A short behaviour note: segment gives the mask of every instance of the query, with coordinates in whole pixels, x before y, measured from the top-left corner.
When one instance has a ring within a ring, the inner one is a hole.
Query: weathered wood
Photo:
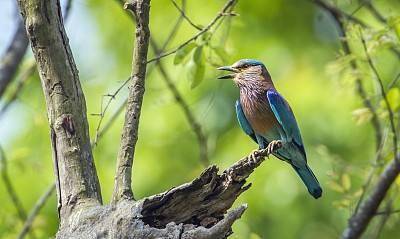
[[[63,24],[59,1],[37,0],[19,0],[18,2],[38,68],[47,106],[48,118],[50,126],[54,166],[58,198],[59,215],[62,223],[72,211],[79,207],[89,205],[97,205],[101,203],[101,193],[91,150],[86,111],[86,104],[79,80],[78,74]]]
[[[137,201],[127,200],[121,200],[110,206],[100,206],[73,212],[69,225],[65,225],[58,233],[57,238],[130,238],[134,239],[151,238],[161,238],[176,239],[181,238],[212,239],[225,238],[232,233],[231,226],[235,220],[241,217],[247,206],[243,205],[235,209],[228,211],[239,195],[250,187],[250,183],[246,185],[246,179],[263,161],[267,154],[266,150],[256,151],[254,158],[250,156],[244,158],[227,169],[219,176],[217,166],[212,166],[205,170],[199,177],[188,183],[172,188],[166,192]]]

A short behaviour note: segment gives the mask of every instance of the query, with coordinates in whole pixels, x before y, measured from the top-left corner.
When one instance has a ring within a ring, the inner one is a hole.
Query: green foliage
[[[400,92],[399,88],[391,88],[387,93],[387,97],[389,104],[389,105],[393,111],[397,111],[399,109],[400,103]]]
[[[310,164],[324,189],[323,196],[319,201],[312,199],[290,166],[272,157],[256,170],[248,181],[253,186],[239,198],[236,204],[248,203],[249,207],[240,221],[234,224],[232,238],[269,238],[292,239],[337,238],[361,194],[360,188],[368,174],[374,154],[374,134],[370,125],[371,113],[356,94],[354,80],[360,77],[372,102],[378,109],[380,115],[387,112],[361,48],[358,27],[348,25],[349,41],[354,53],[350,55],[344,54],[337,39],[324,39],[321,35],[338,35],[331,18],[326,19],[331,25],[318,27],[324,15],[314,5],[295,0],[253,1],[239,0],[236,10],[239,16],[232,17],[229,28],[225,22],[215,31],[206,34],[161,61],[207,134],[211,161],[222,170],[257,147],[238,127],[233,106],[238,96],[238,91],[232,82],[214,80],[218,74],[214,67],[232,63],[241,58],[255,58],[265,63],[277,88],[291,104],[299,124]],[[149,69],[133,174],[133,187],[137,198],[152,195],[193,179],[202,171],[196,139],[179,107],[165,85],[159,73],[150,63]],[[90,114],[99,112],[102,95],[112,92],[130,75],[134,30],[130,17],[116,1],[74,1],[71,18],[66,27],[74,55],[79,69],[87,104],[91,136],[95,135],[95,129],[99,118]],[[38,77],[34,75],[8,115],[0,123],[0,142],[7,152],[9,173],[25,208],[29,210],[48,186],[54,181],[46,109]],[[399,46],[398,2],[392,1],[373,1],[385,13],[390,11],[388,27],[378,23],[363,8],[353,16],[363,19],[376,30],[365,31],[369,48],[386,87],[398,71],[398,60],[388,49]],[[109,201],[113,186],[117,150],[124,116],[121,115],[95,148],[94,155],[105,203]],[[160,45],[166,40],[178,13],[169,0],[152,1],[150,21],[152,38]],[[0,184],[0,238],[15,238],[22,226],[1,181]],[[34,223],[34,232],[41,238],[53,237],[59,226],[54,195]],[[219,11],[224,1],[187,1],[187,14],[196,24],[205,26]],[[167,49],[174,49],[199,31],[184,22]],[[400,105],[399,87],[386,90],[391,107],[398,112]],[[105,122],[128,94],[124,88],[106,113]],[[358,7],[358,1],[337,1],[343,10],[350,13]],[[397,238],[398,229],[385,228],[383,239]],[[358,70],[352,70],[349,63],[356,59]],[[385,147],[384,161],[391,158]],[[399,218],[394,216],[389,222],[395,222]],[[149,59],[154,56],[150,50]],[[399,207],[397,200],[394,206]]]
[[[204,78],[205,72],[205,66],[203,52],[203,46],[199,46],[194,49],[194,50],[191,58],[187,64],[186,63],[187,73],[187,77],[190,83],[191,90],[192,89],[196,87],[201,83]]]
[[[177,65],[183,62],[186,57],[192,50],[194,48],[197,46],[194,42],[191,42],[185,46],[177,51],[175,55],[173,63],[175,64],[173,65]]]

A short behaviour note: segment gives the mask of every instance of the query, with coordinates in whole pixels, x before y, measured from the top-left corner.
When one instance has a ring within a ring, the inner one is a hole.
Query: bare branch
[[[26,84],[27,81],[35,71],[36,69],[36,62],[34,61],[32,61],[22,73],[17,83],[16,89],[14,91],[11,95],[11,96],[2,107],[0,110],[0,118],[6,112],[9,107],[18,97],[22,90]]]
[[[0,98],[2,97],[9,84],[10,84],[24,56],[29,43],[28,39],[27,39],[25,27],[21,19],[20,14],[16,15],[17,19],[17,28],[14,34],[11,42],[3,56],[1,57],[0,64]]]
[[[398,142],[396,129],[394,119],[394,114],[390,104],[388,100],[382,80],[374,64],[373,63],[371,58],[368,52],[367,46],[361,30],[360,29],[361,40],[367,60],[368,63],[370,67],[374,73],[379,86],[381,95],[384,100],[387,110],[389,114],[389,119],[392,133],[393,145],[393,154],[397,156],[397,142]]]
[[[50,1],[38,0],[19,0],[19,5],[25,24],[35,58],[37,62],[47,105],[47,109],[51,133],[54,166],[55,172],[61,225],[73,211],[83,207],[101,204],[101,193],[91,149],[86,114],[86,104],[80,84],[79,77],[64,28],[59,1],[55,0]]]
[[[377,182],[373,188],[372,192],[369,195],[361,204],[357,213],[353,214],[349,220],[347,228],[343,231],[342,238],[345,239],[351,239],[360,238],[360,237],[367,227],[370,221],[376,213],[379,206],[385,197],[388,191],[393,183],[400,172],[400,165],[399,161],[400,155],[397,155],[385,168],[383,172],[380,175]]]
[[[357,20],[353,17],[345,14],[340,10],[328,4],[322,0],[311,0],[316,4],[330,13],[337,23],[339,27],[339,34],[342,38],[340,40],[343,50],[346,55],[351,55],[351,49],[347,41],[347,37],[346,30],[344,25],[346,20],[350,20],[354,21],[363,26],[365,26],[365,24]],[[374,128],[376,141],[376,150],[378,151],[381,143],[383,139],[382,136],[382,128],[381,123],[378,116],[375,108],[372,103],[368,97],[366,90],[364,88],[361,78],[357,75],[355,81],[356,85],[356,89],[358,94],[362,100],[365,107],[368,108],[372,115],[371,123]],[[356,62],[353,58],[350,62],[350,67],[354,70],[352,71],[357,71],[357,66]]]
[[[384,208],[385,208],[383,212],[386,212],[385,214],[382,214],[382,212],[376,213],[375,216],[380,215],[381,217],[376,229],[375,238],[379,238],[381,233],[382,233],[384,226],[385,228],[386,223],[393,214],[396,213],[395,210],[392,210],[394,202],[397,197],[398,190],[396,190],[396,191],[387,201],[386,199],[386,204]]]
[[[331,13],[334,18],[337,19],[341,19],[341,21],[348,20],[358,24],[364,27],[367,27],[367,25],[362,21],[355,17],[351,14],[348,14],[340,9],[330,4],[323,0],[309,0],[311,1],[315,3],[315,4],[323,9],[324,9]]]
[[[202,28],[193,23],[183,10],[183,9],[180,8],[177,3],[173,0],[171,0],[171,1],[175,7],[181,14],[181,15],[189,24],[195,28],[200,31],[202,30]]]
[[[382,215],[391,214],[400,213],[400,209],[395,210],[383,211],[376,212],[375,215]]]
[[[400,78],[400,73],[398,73],[396,77],[389,83],[387,88],[390,89],[394,87],[397,83]]]
[[[27,217],[26,212],[13,186],[9,176],[8,174],[8,170],[7,159],[3,148],[0,144],[0,170],[1,176],[5,186],[7,193],[10,197],[12,203],[16,209],[17,211],[18,216],[21,221],[25,221]],[[32,231],[31,233],[31,237],[35,239],[35,237]]]
[[[112,200],[113,204],[121,199],[133,199],[133,193],[131,187],[131,181],[132,167],[136,144],[138,137],[138,129],[142,103],[145,87],[147,56],[149,43],[150,33],[148,25],[149,21],[150,0],[137,0],[125,4],[125,8],[129,8],[135,16],[137,24],[136,25],[136,36],[134,48],[132,68],[132,79],[128,98],[127,107],[123,129],[120,148],[118,153],[117,166],[115,178],[114,190]]]
[[[197,138],[199,146],[200,155],[200,159],[204,166],[209,165],[207,143],[207,139],[200,125],[193,114],[185,100],[182,97],[172,80],[167,73],[161,62],[157,62],[159,70],[162,76],[168,87],[172,93],[177,103],[179,104],[183,111],[187,120],[195,134]],[[157,47],[158,46],[154,45],[153,47],[156,51]]]
[[[340,9],[330,4],[329,4],[323,0],[310,0],[323,9],[324,9],[331,13],[332,15],[335,19],[340,19],[344,22],[345,20],[350,21],[359,25],[365,28],[372,28],[359,19],[355,17],[351,14],[348,14]],[[390,49],[399,59],[400,57],[400,52],[397,48],[393,47],[390,47]]]
[[[4,55],[0,58],[0,98],[2,98],[3,94],[14,77],[19,65],[20,65],[28,47],[29,41],[26,35],[26,31],[20,15],[17,13],[17,29],[10,44]],[[65,14],[64,19],[67,20],[72,4],[72,0],[67,0],[65,8]],[[13,93],[11,97],[15,100],[25,84],[18,84],[17,88],[18,90]],[[8,107],[12,101],[8,101],[0,112],[0,116]],[[28,74],[25,78],[29,78]]]
[[[54,184],[52,184],[39,199],[29,214],[27,218],[19,235],[18,234],[18,239],[23,239],[30,230],[34,221],[34,220],[47,201],[53,193],[55,191],[56,185]]]
[[[196,136],[199,143],[200,151],[200,157],[201,161],[205,166],[209,165],[208,156],[207,143],[207,139],[202,130],[200,125],[195,118],[188,105],[181,95],[160,61],[156,61],[156,65],[159,69],[163,78],[178,104],[182,109],[186,117]],[[105,106],[101,111],[100,116],[100,120],[97,127],[96,132],[95,140],[91,143],[93,147],[97,144],[98,140],[108,129],[112,125],[114,121],[122,111],[127,101],[126,99],[111,117],[105,126],[100,130],[101,123],[109,106],[111,102],[117,95],[120,91],[126,84],[129,80],[129,79],[123,83],[114,93],[108,96],[110,97]],[[174,36],[180,24],[182,18],[180,17],[177,21],[163,45],[163,49],[159,49],[157,44],[154,39],[154,37],[150,39],[150,45],[153,49],[156,54],[162,52]],[[146,73],[149,74],[153,68],[149,68]],[[123,4],[123,1],[118,0],[119,4]],[[185,5],[185,1],[183,1],[183,6]],[[130,18],[134,21],[134,17]]]
[[[168,45],[173,39],[175,37],[184,18],[182,14],[180,14],[176,22],[174,26],[173,26],[171,31],[165,41],[160,50],[161,52],[165,51],[165,50]],[[182,5],[181,9],[184,14],[186,10],[186,0],[182,0]],[[151,37],[150,42],[156,43],[154,39],[152,38]],[[133,17],[132,19],[134,20]]]
[[[200,36],[209,31],[212,26],[217,23],[219,19],[226,15],[226,14],[232,5],[236,4],[237,0],[228,0],[222,9],[217,15],[209,24],[196,34],[192,37],[190,38],[174,49],[170,51],[160,54],[154,58],[151,59],[146,62],[149,63],[156,61],[159,61],[160,59],[173,54],[191,42],[195,40]]]
[[[369,187],[375,174],[378,169],[381,170],[385,163],[381,162],[383,149],[387,139],[387,135],[385,134],[381,143],[377,150],[376,154],[375,155],[375,159],[371,168],[368,174],[368,176],[361,188],[362,192],[358,200],[354,210],[353,214],[357,213],[360,206],[363,201]]]
[[[230,208],[238,196],[249,188],[251,184],[246,185],[246,180],[251,173],[262,163],[269,154],[267,149],[264,149],[256,151],[252,154],[242,159],[234,164],[220,175],[217,174],[218,168],[214,165],[208,168],[196,179],[191,182],[171,189],[164,193],[150,197],[144,200],[141,214],[145,223],[158,228],[163,227],[172,221],[176,223],[184,223],[199,224],[205,227],[211,226],[222,217],[226,210]],[[279,149],[280,145],[274,149],[275,150]]]
[[[380,13],[372,3],[372,0],[363,0],[363,3],[367,9],[371,12],[374,17],[382,23],[386,24],[387,22],[386,18]]]
[[[173,188],[163,193],[145,198],[137,202],[130,200],[121,200],[116,205],[95,207],[89,209],[84,213],[77,213],[72,223],[58,232],[57,238],[93,238],[106,236],[112,238],[134,238],[140,239],[144,238],[197,239],[208,239],[225,238],[232,233],[231,226],[243,213],[248,206],[244,205],[227,212],[239,195],[250,188],[251,184],[247,184],[246,180],[249,176],[264,160],[268,153],[266,149],[257,151],[235,163],[221,174],[218,174],[218,170],[215,165],[208,168],[197,178],[192,181]],[[278,145],[274,150],[280,149]]]

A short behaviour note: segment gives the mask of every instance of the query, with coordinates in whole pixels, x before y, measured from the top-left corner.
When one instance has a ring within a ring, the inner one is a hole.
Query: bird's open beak
[[[234,74],[239,72],[239,70],[234,68],[230,66],[225,66],[217,68],[217,70],[221,70],[233,72],[235,73],[231,74],[230,74],[218,77],[217,79],[232,79],[234,78],[236,74]]]

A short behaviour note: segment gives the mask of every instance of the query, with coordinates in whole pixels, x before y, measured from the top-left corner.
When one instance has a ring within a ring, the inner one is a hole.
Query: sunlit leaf
[[[340,193],[342,193],[346,190],[342,187],[343,186],[333,181],[332,180],[329,184],[329,187],[333,190]]]
[[[191,84],[191,89],[192,89],[198,86],[204,78],[205,72],[205,67],[204,58],[202,52],[203,52],[203,48],[204,47],[200,46],[195,49],[195,50],[190,61],[188,62],[187,67],[187,75],[188,79]]]
[[[342,200],[334,201],[333,204],[334,207],[347,209],[349,206],[351,202],[349,201],[351,200],[345,199]]]
[[[212,33],[208,31],[203,34],[202,35],[200,38],[200,43],[203,44],[207,42],[210,38],[212,34]]]
[[[249,239],[261,239],[263,238],[258,235],[259,234],[254,233],[252,233],[251,232],[250,237]]]
[[[351,187],[351,179],[349,175],[347,174],[343,174],[341,178],[342,184],[343,187],[345,191],[349,191]]]
[[[364,190],[361,189],[357,190],[355,193],[354,191],[353,197],[354,197],[358,198],[362,195],[363,191]]]
[[[173,64],[176,65],[182,63],[183,61],[186,57],[196,46],[196,45],[193,41],[177,51],[174,58]]]
[[[364,123],[369,121],[372,117],[372,115],[371,111],[367,108],[359,108],[361,109],[357,109],[352,112],[353,117],[356,122],[357,125],[360,125]]]
[[[216,55],[224,62],[226,62],[228,58],[228,54],[225,49],[225,48],[221,46],[217,46],[215,47],[211,47],[211,48]]]
[[[390,27],[394,30],[399,40],[400,40],[400,16],[394,16],[396,17],[391,17],[388,19],[388,23]]]
[[[399,88],[391,88],[387,93],[387,98],[390,106],[393,111],[395,111],[399,108],[400,104],[400,92]]]

